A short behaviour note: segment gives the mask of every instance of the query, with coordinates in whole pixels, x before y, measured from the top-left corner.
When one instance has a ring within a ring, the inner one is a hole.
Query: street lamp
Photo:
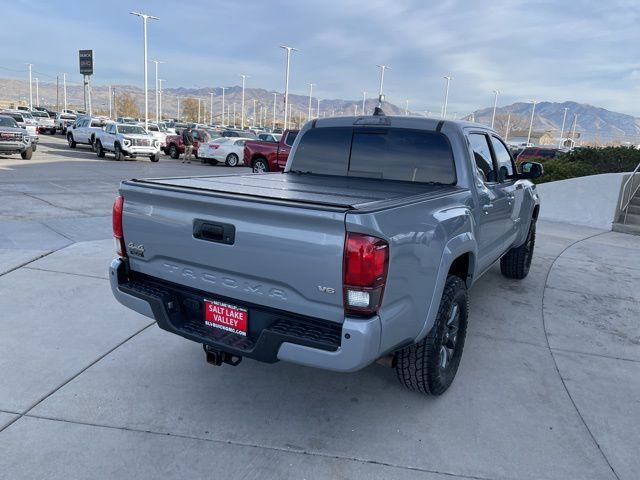
[[[532,128],[533,122],[534,117],[535,107],[538,102],[534,100],[529,101],[533,104],[532,111],[529,128],[528,133],[527,142],[527,146],[529,146]]]
[[[361,92],[363,93],[362,111],[362,114],[365,115],[366,113],[365,109],[366,99],[366,91]]]
[[[377,66],[381,69],[380,84],[379,93],[378,104],[378,108],[381,108],[383,99],[384,99],[383,94],[383,90],[384,74],[386,69],[390,69],[391,68],[386,65],[382,65],[378,64]]]
[[[276,111],[277,93],[275,92],[273,92],[273,113],[272,126],[272,130],[275,129],[276,117]]]
[[[312,83],[307,84],[310,86],[309,96],[308,115],[307,120],[308,122],[311,118],[312,108],[312,96],[313,88],[314,84]]]
[[[158,85],[159,89],[158,94],[158,118],[157,122],[159,123],[161,121],[162,117],[162,102],[163,88],[162,83],[165,79],[158,79]]]
[[[493,130],[494,126],[495,118],[496,115],[497,103],[499,92],[499,90],[494,90],[493,93],[495,94],[493,110],[491,123],[491,127]]]
[[[37,77],[35,77],[36,89],[36,104],[39,108],[40,105],[39,88],[39,81]]]
[[[317,117],[315,118],[320,118],[320,98],[317,98]]]
[[[225,90],[228,88],[224,87],[221,87],[222,93],[222,124],[227,126],[228,118],[227,116],[227,122],[225,122]]]
[[[214,92],[210,92],[210,125],[214,124],[213,123],[213,102]]]
[[[66,112],[67,108],[67,98],[66,79],[66,73],[63,73],[63,92],[64,106],[64,110],[62,111]]]
[[[147,19],[159,20],[159,18],[154,16],[149,15],[137,12],[130,12],[130,14],[143,18],[143,31],[144,53],[144,88],[145,100],[144,104],[145,110],[145,129],[148,129],[148,69],[147,46]]]
[[[241,109],[241,129],[244,130],[244,125],[245,103],[245,81],[248,76],[243,74],[239,74],[242,78],[242,88]],[[235,106],[234,108],[234,125],[235,123]]]
[[[32,81],[32,64],[28,63],[30,64],[27,64],[29,73],[29,106],[30,110],[33,109],[33,102]]]
[[[292,47],[281,45],[280,48],[286,49],[286,64],[285,87],[285,91],[284,96],[285,94],[284,103],[285,108],[284,115],[284,123],[286,128],[288,116],[287,114],[288,100],[289,77],[290,69],[290,59],[292,51],[298,51],[297,49]]]
[[[155,80],[156,82],[155,87],[156,117],[156,122],[160,121],[160,109],[159,86],[159,74],[158,65],[161,63],[165,63],[164,61],[152,60],[153,63],[155,63]]]
[[[405,105],[405,116],[408,116],[409,106],[409,101],[407,98]]]
[[[453,78],[454,77],[449,76],[445,76],[446,82],[445,97],[442,112],[441,118],[446,118],[449,92],[450,84],[450,83]]]
[[[563,139],[565,123],[566,119],[567,113],[568,108],[564,108],[564,112],[561,130],[559,145],[559,148],[561,148],[563,143]]]

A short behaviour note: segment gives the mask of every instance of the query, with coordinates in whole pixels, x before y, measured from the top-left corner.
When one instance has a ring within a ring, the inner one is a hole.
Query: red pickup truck
[[[174,135],[167,135],[165,145],[162,149],[164,153],[175,159],[179,158],[180,154],[184,154],[184,146],[181,133]],[[200,143],[206,143],[211,140],[210,134],[204,130],[197,130],[193,129],[192,133],[194,141],[193,148],[193,153],[196,158],[198,157],[198,148]]]
[[[285,168],[291,148],[297,135],[300,130],[286,130],[282,135],[278,143],[266,141],[246,141],[244,148],[244,165],[252,167],[254,173],[281,171]]]

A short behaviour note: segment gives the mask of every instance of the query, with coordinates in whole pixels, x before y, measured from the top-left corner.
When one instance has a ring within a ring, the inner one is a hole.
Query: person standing
[[[182,139],[184,147],[184,158],[182,163],[191,163],[191,157],[193,149],[193,144],[194,142],[191,127],[188,127],[182,131]]]

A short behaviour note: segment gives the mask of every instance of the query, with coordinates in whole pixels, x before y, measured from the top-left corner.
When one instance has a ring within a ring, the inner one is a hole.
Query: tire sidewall
[[[238,165],[239,163],[239,159],[237,155],[233,153],[232,153],[227,156],[225,164],[230,167],[234,167]]]

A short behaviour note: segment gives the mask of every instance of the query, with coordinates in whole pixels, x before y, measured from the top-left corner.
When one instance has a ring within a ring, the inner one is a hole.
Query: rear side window
[[[289,132],[286,139],[284,143],[289,146],[292,146],[298,134],[298,132]]]
[[[450,146],[445,136],[439,133],[405,129],[355,129],[348,127],[310,129],[306,132],[297,147],[293,169],[302,171],[322,174],[416,182],[432,182],[452,184],[456,181],[454,161]]]

